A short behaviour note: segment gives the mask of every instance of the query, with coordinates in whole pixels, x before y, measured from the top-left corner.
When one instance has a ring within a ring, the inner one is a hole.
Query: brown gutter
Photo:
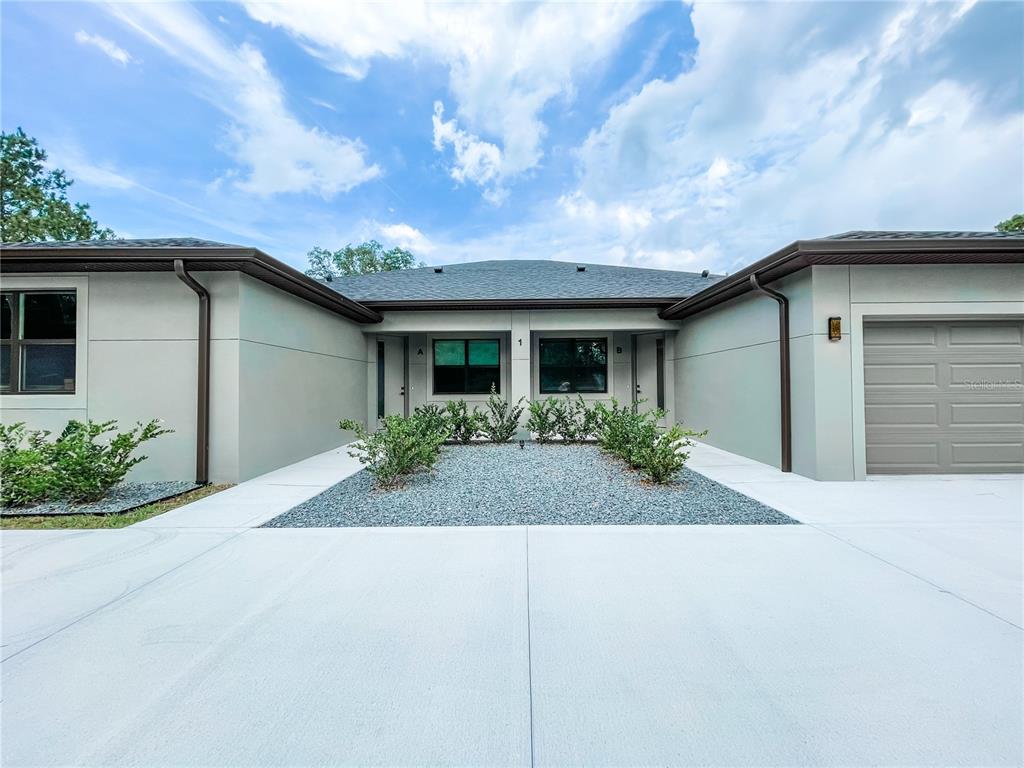
[[[213,248],[157,247],[141,248],[104,246],[98,247],[36,247],[0,246],[0,273],[77,271],[88,272],[171,271],[175,260],[185,258],[193,271],[239,271],[286,292],[360,323],[377,323],[383,319],[379,313],[325,286],[292,267],[254,248]]]
[[[779,355],[780,389],[781,447],[781,472],[792,472],[792,431],[791,408],[791,378],[789,326],[789,303],[787,297],[779,292],[761,285],[756,274],[751,274],[749,280],[752,289],[774,299],[779,305]]]
[[[210,388],[210,299],[209,292],[187,272],[183,259],[175,259],[173,265],[176,276],[198,295],[198,369],[196,435],[196,483],[200,485],[209,483],[209,410]]]
[[[878,265],[1024,263],[1024,238],[1007,237],[1003,238],[956,238],[868,240],[818,240],[796,241],[693,295],[677,302],[660,313],[663,319],[684,319],[752,290],[749,277],[756,274],[761,283],[770,283],[811,265]]]
[[[666,308],[677,301],[677,297],[656,298],[626,298],[496,299],[412,300],[379,300],[365,299],[360,302],[366,307],[377,311],[480,310],[493,310],[590,309],[629,308]]]

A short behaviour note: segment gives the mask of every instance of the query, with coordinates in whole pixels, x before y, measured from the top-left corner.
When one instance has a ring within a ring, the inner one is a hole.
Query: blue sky
[[[854,229],[984,229],[1024,208],[1024,5],[1017,3],[732,3],[369,5],[352,3],[130,4],[4,2],[2,12],[2,125],[33,134],[76,181],[72,196],[91,203],[95,218],[125,237],[195,236],[256,246],[301,267],[311,246],[335,247],[371,238],[408,247],[429,264],[495,258],[550,258],[679,269],[731,271],[795,239]]]

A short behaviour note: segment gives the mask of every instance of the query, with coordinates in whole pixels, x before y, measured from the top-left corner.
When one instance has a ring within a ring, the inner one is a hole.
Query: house
[[[151,444],[135,478],[237,482],[336,446],[350,437],[336,428],[343,417],[375,424],[385,414],[410,412],[418,405],[455,399],[483,402],[492,385],[510,399],[581,395],[585,400],[645,401],[668,411],[667,419],[708,431],[708,443],[812,478],[849,481],[874,473],[980,473],[1024,471],[1024,237],[991,232],[854,232],[792,244],[730,276],[535,260],[466,263],[317,281],[253,248],[192,239],[126,240],[8,244],[0,248],[3,299],[2,420],[58,431],[71,418],[131,422],[160,417],[176,432]]]

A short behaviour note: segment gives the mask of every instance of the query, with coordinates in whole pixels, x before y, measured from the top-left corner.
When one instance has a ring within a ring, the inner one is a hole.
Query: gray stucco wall
[[[69,419],[118,420],[122,427],[160,417],[174,432],[145,445],[142,452],[150,458],[132,470],[132,480],[189,479],[195,476],[197,349],[198,324],[196,295],[171,273],[94,273],[87,276],[28,275],[4,277],[5,288],[41,288],[74,287],[78,292],[78,326],[76,394],[65,396],[35,395],[5,395],[2,399],[2,416],[4,423],[24,422],[30,427],[60,431]],[[239,277],[237,273],[195,273],[211,294],[211,477],[216,481],[233,481],[237,478],[238,412],[238,317]]]
[[[362,326],[236,272],[197,272],[193,275],[211,292],[210,478],[214,482],[238,482],[350,441],[352,435],[337,428],[340,418],[366,419],[366,347]],[[5,276],[5,288],[75,288],[79,294],[76,392],[72,395],[3,395],[2,404],[3,423],[24,422],[31,428],[60,431],[69,419],[117,420],[124,426],[158,417],[175,432],[148,443],[142,451],[150,457],[131,472],[131,480],[188,479],[195,477],[197,362],[197,296],[170,272]]]
[[[776,466],[780,466],[778,304],[765,296],[748,294],[683,321],[676,335],[673,351],[676,419],[695,430],[708,430],[707,443]],[[790,301],[790,328],[794,421],[794,432],[805,429],[809,416],[803,404],[807,399],[806,383],[811,364],[811,283],[809,274],[800,273],[770,286],[787,294]],[[794,451],[794,465],[805,462],[809,447],[804,440],[800,452]]]
[[[312,304],[297,299],[242,274],[240,283],[239,322],[239,477],[245,479],[351,441],[352,433],[339,431],[338,421],[345,418],[366,421],[367,391],[367,350],[362,326]]]
[[[863,354],[861,329],[865,320],[922,317],[941,319],[1011,316],[1024,314],[1024,264],[991,265],[815,266],[770,285],[790,298],[793,472],[821,480],[850,480],[864,477]],[[780,447],[777,304],[766,297],[749,294],[683,321],[675,343],[676,411],[687,425],[709,429],[708,443],[774,466],[780,465]],[[827,319],[840,316],[843,332],[840,342],[827,340]]]

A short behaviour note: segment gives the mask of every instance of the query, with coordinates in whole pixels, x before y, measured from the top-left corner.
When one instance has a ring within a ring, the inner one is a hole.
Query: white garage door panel
[[[868,473],[953,473],[1024,472],[1024,320],[1003,321],[901,321],[864,323],[866,452]]]

